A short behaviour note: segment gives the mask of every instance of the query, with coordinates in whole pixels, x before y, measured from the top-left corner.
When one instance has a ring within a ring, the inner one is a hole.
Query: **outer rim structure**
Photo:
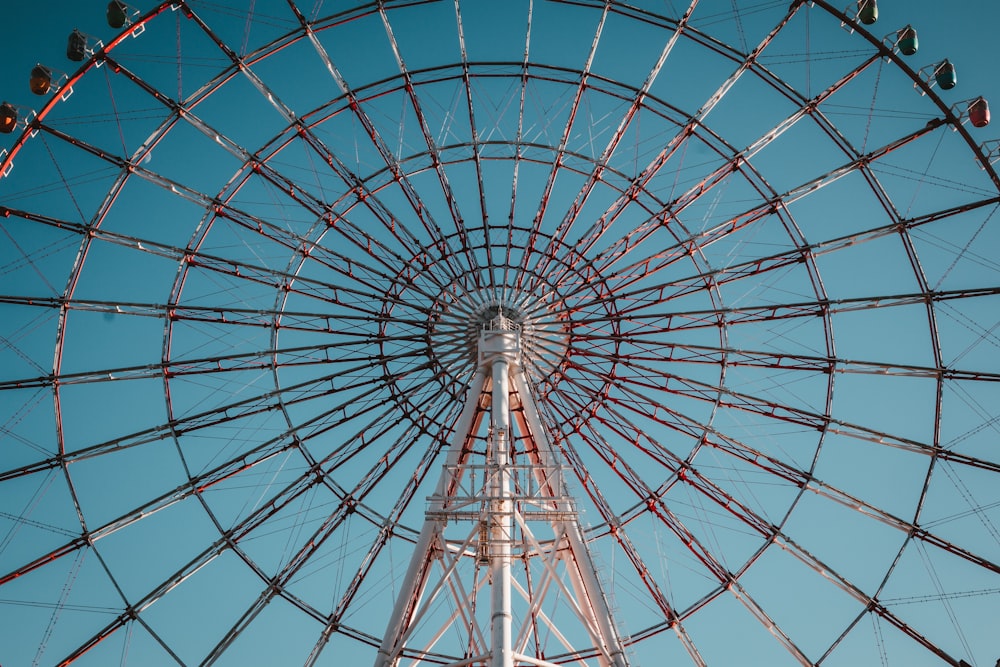
[[[618,591],[633,663],[718,664],[728,659],[709,628],[725,625],[755,655],[774,664],[853,664],[924,659],[955,665],[995,659],[976,620],[1000,590],[998,460],[986,437],[996,425],[993,306],[1000,295],[1000,269],[991,258],[1000,180],[963,111],[883,40],[825,1],[765,4],[712,16],[696,0],[673,17],[642,2],[523,2],[518,48],[490,52],[485,9],[461,2],[384,2],[311,16],[298,2],[262,1],[246,26],[207,2],[163,2],[91,55],[0,158],[3,227],[13,243],[0,305],[5,310],[2,432],[12,444],[0,485],[12,508],[0,547],[0,599],[46,612],[23,620],[28,646],[4,660],[88,664],[134,649],[137,659],[206,665],[263,653],[252,637],[264,626],[303,628],[282,648],[309,664],[325,664],[348,650],[370,663],[382,629],[374,609],[392,599],[391,580],[417,536],[426,497],[473,374],[477,325],[497,308],[523,325],[530,389],[590,518],[587,536]],[[810,59],[806,79],[786,58],[804,24],[841,49],[839,72]],[[199,640],[181,640],[185,593],[195,581],[219,601]],[[445,9],[454,22],[455,48],[431,58],[421,50],[416,18],[437,30]],[[564,62],[538,36],[561,26],[579,42],[580,61]],[[640,47],[652,42],[641,76],[616,60],[614,46]],[[839,526],[872,551],[861,564],[826,525]],[[488,436],[480,415],[466,449],[484,458]],[[447,665],[469,656],[437,646],[426,660]],[[922,108],[883,116],[905,90]],[[798,589],[816,612],[811,626],[794,613]],[[151,530],[170,536],[158,553],[145,548]],[[77,124],[77,104],[108,110]],[[308,87],[276,73],[293,62]],[[554,658],[541,631],[534,646],[539,659]],[[704,91],[681,63],[695,56]],[[245,100],[251,124],[225,110]],[[353,48],[377,35],[382,50]],[[512,458],[528,456],[525,443],[513,442]],[[772,584],[788,572],[791,592]]]

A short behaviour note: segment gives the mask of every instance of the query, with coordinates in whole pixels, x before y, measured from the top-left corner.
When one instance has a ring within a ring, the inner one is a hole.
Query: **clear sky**
[[[1000,124],[954,131],[902,70],[819,6],[801,6],[771,41],[767,36],[789,10],[786,0],[699,0],[688,32],[671,42],[684,0],[636,0],[603,14],[600,1],[387,2],[384,16],[359,2],[291,2],[316,29],[316,43],[304,38],[286,0],[190,2],[211,33],[169,7],[110,54],[125,69],[91,68],[18,155],[0,188],[0,322],[0,664],[301,664],[371,664],[475,368],[476,329],[499,310],[523,326],[526,375],[575,497],[634,665],[995,665],[1000,598],[1000,263],[999,180],[975,163],[969,144],[1000,139]],[[874,36],[914,25],[921,49],[903,65],[917,71],[949,58],[959,85],[938,93],[960,118],[979,94],[1000,107],[995,38],[1000,8],[993,0],[881,0]],[[6,7],[0,97],[26,113],[45,102],[28,91],[28,73],[37,62],[74,75],[64,49],[72,28],[110,42],[103,2],[37,0]],[[421,649],[451,617],[455,601],[444,594],[407,641]],[[525,633],[525,650],[559,662],[560,636],[541,621]],[[569,644],[590,646],[564,598],[545,608]],[[451,662],[477,650],[476,639],[451,631],[433,646]],[[482,466],[490,440],[486,419],[472,429],[467,463]],[[537,461],[528,420],[515,428],[515,461]],[[761,66],[733,76],[745,53],[764,39]],[[214,40],[250,64],[238,74]],[[526,578],[545,581],[538,559],[525,559]],[[463,558],[461,569],[475,591],[476,558]],[[455,520],[447,539],[474,534]]]

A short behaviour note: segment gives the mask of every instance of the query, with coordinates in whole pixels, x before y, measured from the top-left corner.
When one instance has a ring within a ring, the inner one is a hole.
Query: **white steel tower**
[[[423,526],[384,635],[375,667],[428,664],[436,643],[447,634],[458,634],[467,647],[465,659],[444,663],[448,666],[513,667],[517,665],[556,666],[549,658],[557,656],[562,664],[626,667],[628,663],[623,644],[582,531],[573,501],[566,489],[561,467],[546,435],[523,369],[520,325],[498,308],[495,317],[483,323],[478,337],[476,370],[434,495],[430,497]],[[490,417],[485,451],[479,459],[472,457],[473,437],[487,411]]]

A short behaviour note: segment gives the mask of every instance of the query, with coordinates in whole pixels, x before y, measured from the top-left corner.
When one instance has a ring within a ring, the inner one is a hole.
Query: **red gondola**
[[[984,97],[980,96],[969,104],[968,110],[968,114],[970,121],[974,127],[980,128],[988,125],[990,121],[990,112],[988,102]]]

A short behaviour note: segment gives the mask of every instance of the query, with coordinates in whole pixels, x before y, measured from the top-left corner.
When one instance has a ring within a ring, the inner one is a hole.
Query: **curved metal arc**
[[[296,293],[377,316],[375,310],[367,311],[359,305],[371,299],[385,297],[385,292],[368,291],[298,275],[285,271],[188,248],[184,248],[89,226],[13,209],[7,209],[11,214],[24,219],[71,231],[83,237],[85,243],[100,240],[161,257],[181,262],[188,266],[197,266],[219,273]],[[341,291],[358,297],[357,301],[343,301],[335,296]],[[337,270],[353,279],[349,265]],[[238,310],[225,306],[214,310]],[[50,298],[43,297],[40,302]],[[277,283],[270,278],[278,279]],[[176,303],[171,307],[178,308]]]
[[[592,66],[607,17],[610,3],[604,5],[583,69],[579,73],[579,81],[557,149],[557,156],[553,162],[546,181],[525,247],[519,273],[516,277],[514,287],[518,289],[525,287],[522,276],[530,275],[528,263],[532,254],[540,251],[535,247],[541,235],[541,228],[550,197],[554,189],[556,178],[562,162],[562,155],[568,145],[572,129],[586,89]]]
[[[333,62],[331,57],[317,37],[312,25],[308,22],[293,0],[289,0],[289,4],[332,78],[349,101],[348,106],[361,123],[377,151],[393,175],[416,216],[431,239],[431,244],[442,248],[446,246],[445,236],[397,160],[389,149],[374,122],[364,110],[354,91]],[[378,2],[377,11],[381,15],[401,72],[407,83],[407,90],[428,144],[428,150],[434,151],[424,117],[409,82],[409,72],[403,63],[386,16],[384,5]],[[451,264],[451,258],[443,252],[443,258],[449,266],[451,277],[456,279],[461,273],[460,266]],[[453,217],[458,232],[463,232],[459,217]],[[466,256],[475,267],[474,256],[466,251]],[[442,187],[446,186],[447,180],[442,180]],[[439,177],[443,174],[438,164]],[[328,155],[333,156],[333,152],[327,150]],[[446,197],[451,189],[446,188]],[[453,207],[453,215],[458,211]]]
[[[615,202],[583,236],[577,245],[584,254],[592,248],[610,224],[669,159],[677,148],[702,124],[704,119],[739,79],[756,61],[758,56],[773,40],[791,17],[791,11],[761,41],[746,57],[736,70],[691,117],[686,126],[632,182],[627,192]],[[599,178],[602,167],[609,159],[624,135],[625,128],[637,111],[645,95],[677,40],[687,27],[687,23],[697,4],[694,0],[681,18],[655,66],[638,92],[635,100],[601,157],[595,170],[555,234],[556,239],[564,238],[593,186]],[[842,83],[833,86],[810,105],[806,105],[799,111],[756,142],[736,154],[729,165],[725,165],[708,177],[695,189],[696,199],[704,194],[770,141],[784,131],[827,96],[831,95]],[[670,210],[673,217],[695,200],[686,201],[683,195],[663,210]],[[868,65],[870,61],[862,66],[859,71]]]
[[[203,664],[213,664],[262,611],[277,594],[287,597],[282,589],[301,569],[348,517],[352,515],[365,498],[415,444],[417,440],[412,433],[403,433],[358,482],[353,489],[345,492],[336,510],[304,541],[303,545],[270,580],[270,585],[242,615],[204,660]],[[281,504],[275,504],[276,497],[254,512],[258,515],[251,526],[247,517],[242,525],[229,530],[226,534],[235,545],[242,537],[251,534],[255,527],[314,484],[322,483],[321,479],[305,475],[281,492],[287,496]],[[438,452],[435,448],[429,448],[425,453],[421,467],[423,474],[418,470],[411,478],[410,498]],[[420,431],[414,423],[407,431]]]
[[[394,237],[412,254],[416,254],[420,247],[417,237],[394,217],[388,208],[378,200],[377,196],[364,185],[364,180],[352,172],[297,114],[283,102],[251,68],[249,64],[264,57],[270,49],[283,48],[285,42],[291,38],[287,34],[270,45],[263,47],[249,60],[242,58],[234,51],[196,14],[192,14],[191,18],[217,46],[269,104],[284,117],[290,128],[294,128],[297,134],[348,187],[356,191],[360,201],[372,212],[390,235]],[[313,198],[312,202],[306,208],[321,217],[327,207],[321,198]],[[316,38],[306,22],[300,30],[307,32],[311,40]],[[369,120],[370,134],[377,145],[382,145],[377,141],[378,136]],[[423,207],[414,205],[414,209],[421,221]],[[265,160],[259,163],[263,169],[271,169]],[[307,204],[292,195],[300,204]],[[298,18],[304,20],[301,14],[297,12]],[[362,113],[362,120],[368,117]],[[297,9],[293,2],[290,7]]]
[[[755,450],[710,428],[717,437],[723,437],[730,445],[737,444],[737,451],[724,445],[723,449],[751,464],[759,467],[762,459],[774,466],[784,471],[781,476],[803,489],[814,492],[881,522],[902,532],[938,547],[985,569],[1000,573],[1000,565],[939,537],[913,523],[897,517],[886,511],[819,480],[810,472],[797,470],[761,452]],[[916,451],[931,456],[932,460],[953,458],[951,453],[932,447],[915,448],[911,445],[907,451]],[[736,501],[720,490],[722,496],[713,500],[729,511],[733,511],[729,504]],[[619,466],[626,465],[621,459],[604,457],[609,466],[613,459]],[[630,476],[635,482],[641,479],[633,471]],[[632,405],[622,402],[622,408],[635,409]],[[705,443],[715,447],[720,446],[705,438]],[[1000,464],[995,464],[990,467],[1000,473]],[[770,522],[757,524],[759,531]],[[603,423],[611,427],[602,417],[594,415]],[[745,508],[748,516],[755,516],[751,510]],[[980,465],[987,465],[987,461],[979,461]],[[637,410],[638,415],[649,417]],[[594,438],[601,438],[595,431]],[[832,428],[830,432],[842,432]],[[708,487],[697,487],[702,491]],[[593,447],[593,440],[587,440]],[[636,396],[646,401],[642,395]],[[747,522],[753,527],[755,523]],[[769,534],[763,530],[762,535]],[[615,411],[608,410],[610,415]]]
[[[490,289],[495,292],[496,288],[494,273],[492,269],[494,263],[492,257],[492,241],[489,234],[488,214],[479,140],[479,132],[476,121],[472,84],[469,74],[469,68],[461,10],[459,0],[454,0],[455,11],[464,86],[471,134],[473,159],[479,195],[480,211],[485,239],[486,266],[490,268],[488,275]],[[438,172],[446,196],[451,196],[451,191],[439,161],[435,158],[435,167]],[[478,267],[479,262],[468,248],[468,239],[462,234],[464,250],[470,255],[472,260],[471,266]],[[416,109],[418,108],[412,86],[407,72],[407,88]],[[418,109],[418,117],[421,117],[421,125],[430,149],[429,134],[423,119]],[[474,278],[479,286],[480,271],[475,271]],[[449,206],[457,214],[454,204],[449,198]],[[461,226],[460,219],[455,217],[456,225]],[[398,60],[402,69],[402,60]]]
[[[458,203],[444,168],[440,150],[432,135],[418,95],[413,86],[412,74],[405,64],[384,5],[379,5],[379,12],[400,72],[403,76],[406,92],[417,118],[428,151],[432,156],[434,169],[457,233],[460,239],[459,250],[465,254],[468,266],[479,267],[479,261],[471,250],[471,245],[466,234],[465,223],[459,210]],[[485,226],[486,218],[484,205],[483,221]]]
[[[674,236],[678,241],[667,248],[657,248],[655,253],[616,270],[616,274],[627,278],[618,287],[623,290],[649,275],[657,272],[744,227],[757,221],[831,183],[861,168],[867,168],[870,164],[941,126],[945,121],[935,119],[922,128],[853,160],[825,174],[805,182],[707,229],[685,237]],[[644,225],[628,233],[613,245],[599,253],[592,261],[596,269],[602,273],[642,246],[643,241],[650,238],[657,229],[679,224],[677,214],[711,188],[700,185],[687,193],[688,201],[676,200],[664,208],[662,219],[654,216]],[[799,262],[807,255],[808,247],[795,247]],[[716,179],[728,176],[726,169],[736,169],[724,164],[725,169],[716,172]],[[731,270],[727,268],[713,270],[712,273]]]
[[[819,373],[859,374],[885,376],[913,377],[944,380],[996,382],[1000,380],[1000,372],[981,372],[968,369],[929,366],[780,352],[664,341],[660,336],[688,327],[656,327],[649,323],[643,330],[631,329],[624,338],[627,345],[641,349],[641,353],[625,352],[614,358],[626,361],[635,360],[643,362],[672,361],[697,364],[738,366]],[[580,336],[582,340],[621,340],[621,337],[588,334]],[[692,313],[671,313],[668,318],[696,314]],[[656,351],[669,350],[666,357]],[[718,326],[706,320],[705,326]]]
[[[120,33],[99,51],[90,56],[67,80],[63,85],[62,89],[70,89],[86,74],[92,69],[101,65],[106,54],[118,46],[130,37],[141,33],[147,23],[169,8],[173,8],[185,0],[166,0],[161,2],[136,21],[129,29]],[[17,138],[13,146],[0,159],[0,175],[7,174],[15,158],[25,143],[33,137],[35,128],[29,127]],[[53,108],[64,100],[58,95],[52,95],[35,117],[39,122],[44,121]]]
[[[853,31],[864,38],[876,48],[882,57],[890,61],[907,75],[922,94],[934,102],[948,123],[961,134],[971,150],[996,187],[1000,191],[1000,178],[989,160],[984,154],[981,147],[955,115],[951,109],[932,89],[929,83],[922,78],[894,49],[889,47],[879,38],[870,32],[853,17],[846,14],[826,0],[809,0],[811,4],[819,6],[845,24],[850,24]]]
[[[372,362],[382,359],[380,355],[324,357],[317,358],[305,353],[313,352],[322,353],[342,347],[357,347],[377,343],[383,339],[373,336],[366,336],[365,340],[343,341],[318,345],[290,347],[196,358],[174,358],[156,363],[98,369],[94,370],[0,381],[0,391],[17,389],[86,384],[160,378],[173,378],[197,375],[220,374],[250,370],[351,363],[365,361]],[[392,341],[422,342],[422,337],[415,335],[405,337],[393,336]],[[300,357],[295,361],[257,360],[281,355]],[[236,362],[227,365],[222,362]]]
[[[420,338],[419,334],[386,336],[357,330],[333,329],[331,321],[354,324],[381,321],[381,315],[362,314],[354,315],[308,311],[241,307],[228,304],[217,306],[190,304],[173,305],[165,303],[126,301],[109,301],[55,297],[41,297],[17,295],[0,295],[0,304],[34,307],[45,309],[99,313],[181,321],[188,321],[274,329],[329,333],[349,340],[286,349],[293,351],[310,349],[323,350],[329,348],[395,340],[411,342]],[[423,321],[402,319],[397,316],[392,321],[413,327],[422,327]],[[322,322],[322,326],[307,326],[310,320]],[[406,303],[399,301],[396,305]]]
[[[798,545],[777,526],[764,519],[698,473],[685,462],[673,457],[678,464],[676,472],[686,471],[680,479],[692,485],[720,507],[753,528],[766,540],[763,548],[734,575],[737,580],[772,541],[866,606],[861,613],[878,606],[879,613],[939,655],[945,655],[940,649],[903,624],[889,611],[851,582]],[[854,509],[862,508],[867,514],[902,531],[936,543],[939,539],[917,534],[918,529],[834,488],[812,479],[803,488],[819,493]],[[938,546],[988,569],[996,570],[997,565],[986,562],[945,542]],[[756,604],[752,604],[747,607],[766,627],[770,627],[771,621]],[[608,449],[601,457],[610,465],[612,460],[617,464],[614,469],[619,470],[625,463]],[[782,632],[777,637],[791,651],[802,659],[802,653]],[[604,443],[604,438],[598,431],[588,426],[592,436],[585,439],[593,447],[597,441]],[[616,423],[628,424],[637,438],[644,435],[651,440],[640,428],[625,420]],[[614,429],[616,425],[598,416],[602,424]],[[745,459],[752,463],[761,454],[756,452],[754,457]],[[737,591],[736,596],[742,599],[746,592]],[[615,410],[609,410],[609,414],[618,414]],[[757,517],[749,522],[746,517]],[[627,440],[630,435],[621,433]],[[618,534],[613,526],[612,533]]]
[[[711,550],[705,547],[654,491],[638,479],[638,485],[627,484],[640,500],[646,500],[650,513],[665,525],[706,568],[709,573],[719,582],[721,589],[727,590],[746,607],[749,612],[794,656],[804,665],[811,664],[802,651],[791,639],[766,613],[763,609],[739,583],[739,574],[735,574],[717,560]],[[584,486],[590,485],[592,481],[589,475],[578,470],[578,477]],[[564,450],[568,443],[561,443]],[[762,547],[755,557],[764,551]],[[562,415],[563,420],[568,416]]]
[[[269,402],[284,393],[304,390],[303,395],[285,401],[286,405],[310,401],[325,395],[333,395],[346,389],[368,388],[363,394],[345,399],[344,403],[323,412],[313,419],[319,419],[351,405],[357,406],[360,398],[377,395],[381,388],[382,378],[363,377],[352,384],[324,390],[318,394],[313,391],[307,391],[340,375],[342,371],[323,377],[315,378],[212,408],[94,445],[69,452],[62,451],[58,456],[0,473],[0,482],[58,467],[66,467],[74,462],[149,443],[229,422],[236,419],[278,409],[279,405]],[[367,369],[370,365],[362,364],[358,369]],[[259,451],[266,443],[249,451]],[[242,408],[239,413],[232,412],[235,408]]]
[[[729,160],[704,179],[694,188],[664,207],[662,211],[669,211],[672,217],[720,183],[742,166],[746,166],[752,157],[805,117],[814,114],[818,106],[878,59],[878,55],[873,55],[843,77],[806,103],[742,150],[737,150]],[[578,245],[583,253],[591,250],[632,199],[636,197],[674,154],[681,144],[680,139],[690,135],[701,126],[702,115],[696,114],[687,125],[684,132],[678,134],[644,170],[634,180],[626,194],[619,198],[584,235]],[[640,240],[626,242],[623,248],[634,247],[654,231],[660,224],[658,220],[652,219],[627,236],[638,235]],[[728,233],[736,232],[742,225],[731,228]],[[755,216],[750,216],[748,223],[756,220]],[[821,123],[825,128],[830,123]]]
[[[625,293],[621,296],[643,303],[645,298],[650,304],[661,303],[666,297],[665,288],[672,286],[686,287],[703,285],[708,278],[718,282],[726,282],[801,263],[804,257],[817,257],[849,247],[858,243],[899,233],[901,229],[909,230],[988,206],[994,206],[1000,203],[1000,197],[991,197],[973,202],[903,220],[896,224],[890,224],[843,236],[797,246],[787,251],[740,262],[672,281]],[[644,317],[640,314],[634,314],[634,309],[627,309],[622,313],[629,313],[631,317]],[[673,255],[674,261],[687,255],[686,251]],[[771,210],[760,208],[756,214],[768,214]],[[974,295],[981,290],[969,290],[968,294]],[[677,249],[683,248],[682,243],[672,246]],[[645,272],[646,264],[640,264]],[[658,267],[664,268],[669,262]]]
[[[0,586],[64,555],[71,553],[174,504],[202,492],[215,485],[264,463],[282,452],[301,447],[302,442],[294,431],[290,430],[250,450],[239,453],[235,458],[197,476],[176,488],[98,527],[0,578]],[[227,533],[234,540],[238,541],[239,535],[247,534],[293,499],[315,484],[321,483],[322,479],[314,479],[306,473],[282,491],[266,505],[245,518],[242,523],[230,529]],[[331,471],[344,463],[361,449],[345,456],[343,451],[335,451],[312,467],[319,469],[325,464],[330,464]],[[317,423],[330,413],[325,413],[313,418],[312,422]],[[288,496],[281,505],[274,502],[282,495]],[[367,446],[360,438],[354,437],[355,441]],[[306,487],[301,487],[303,481],[307,482]]]

